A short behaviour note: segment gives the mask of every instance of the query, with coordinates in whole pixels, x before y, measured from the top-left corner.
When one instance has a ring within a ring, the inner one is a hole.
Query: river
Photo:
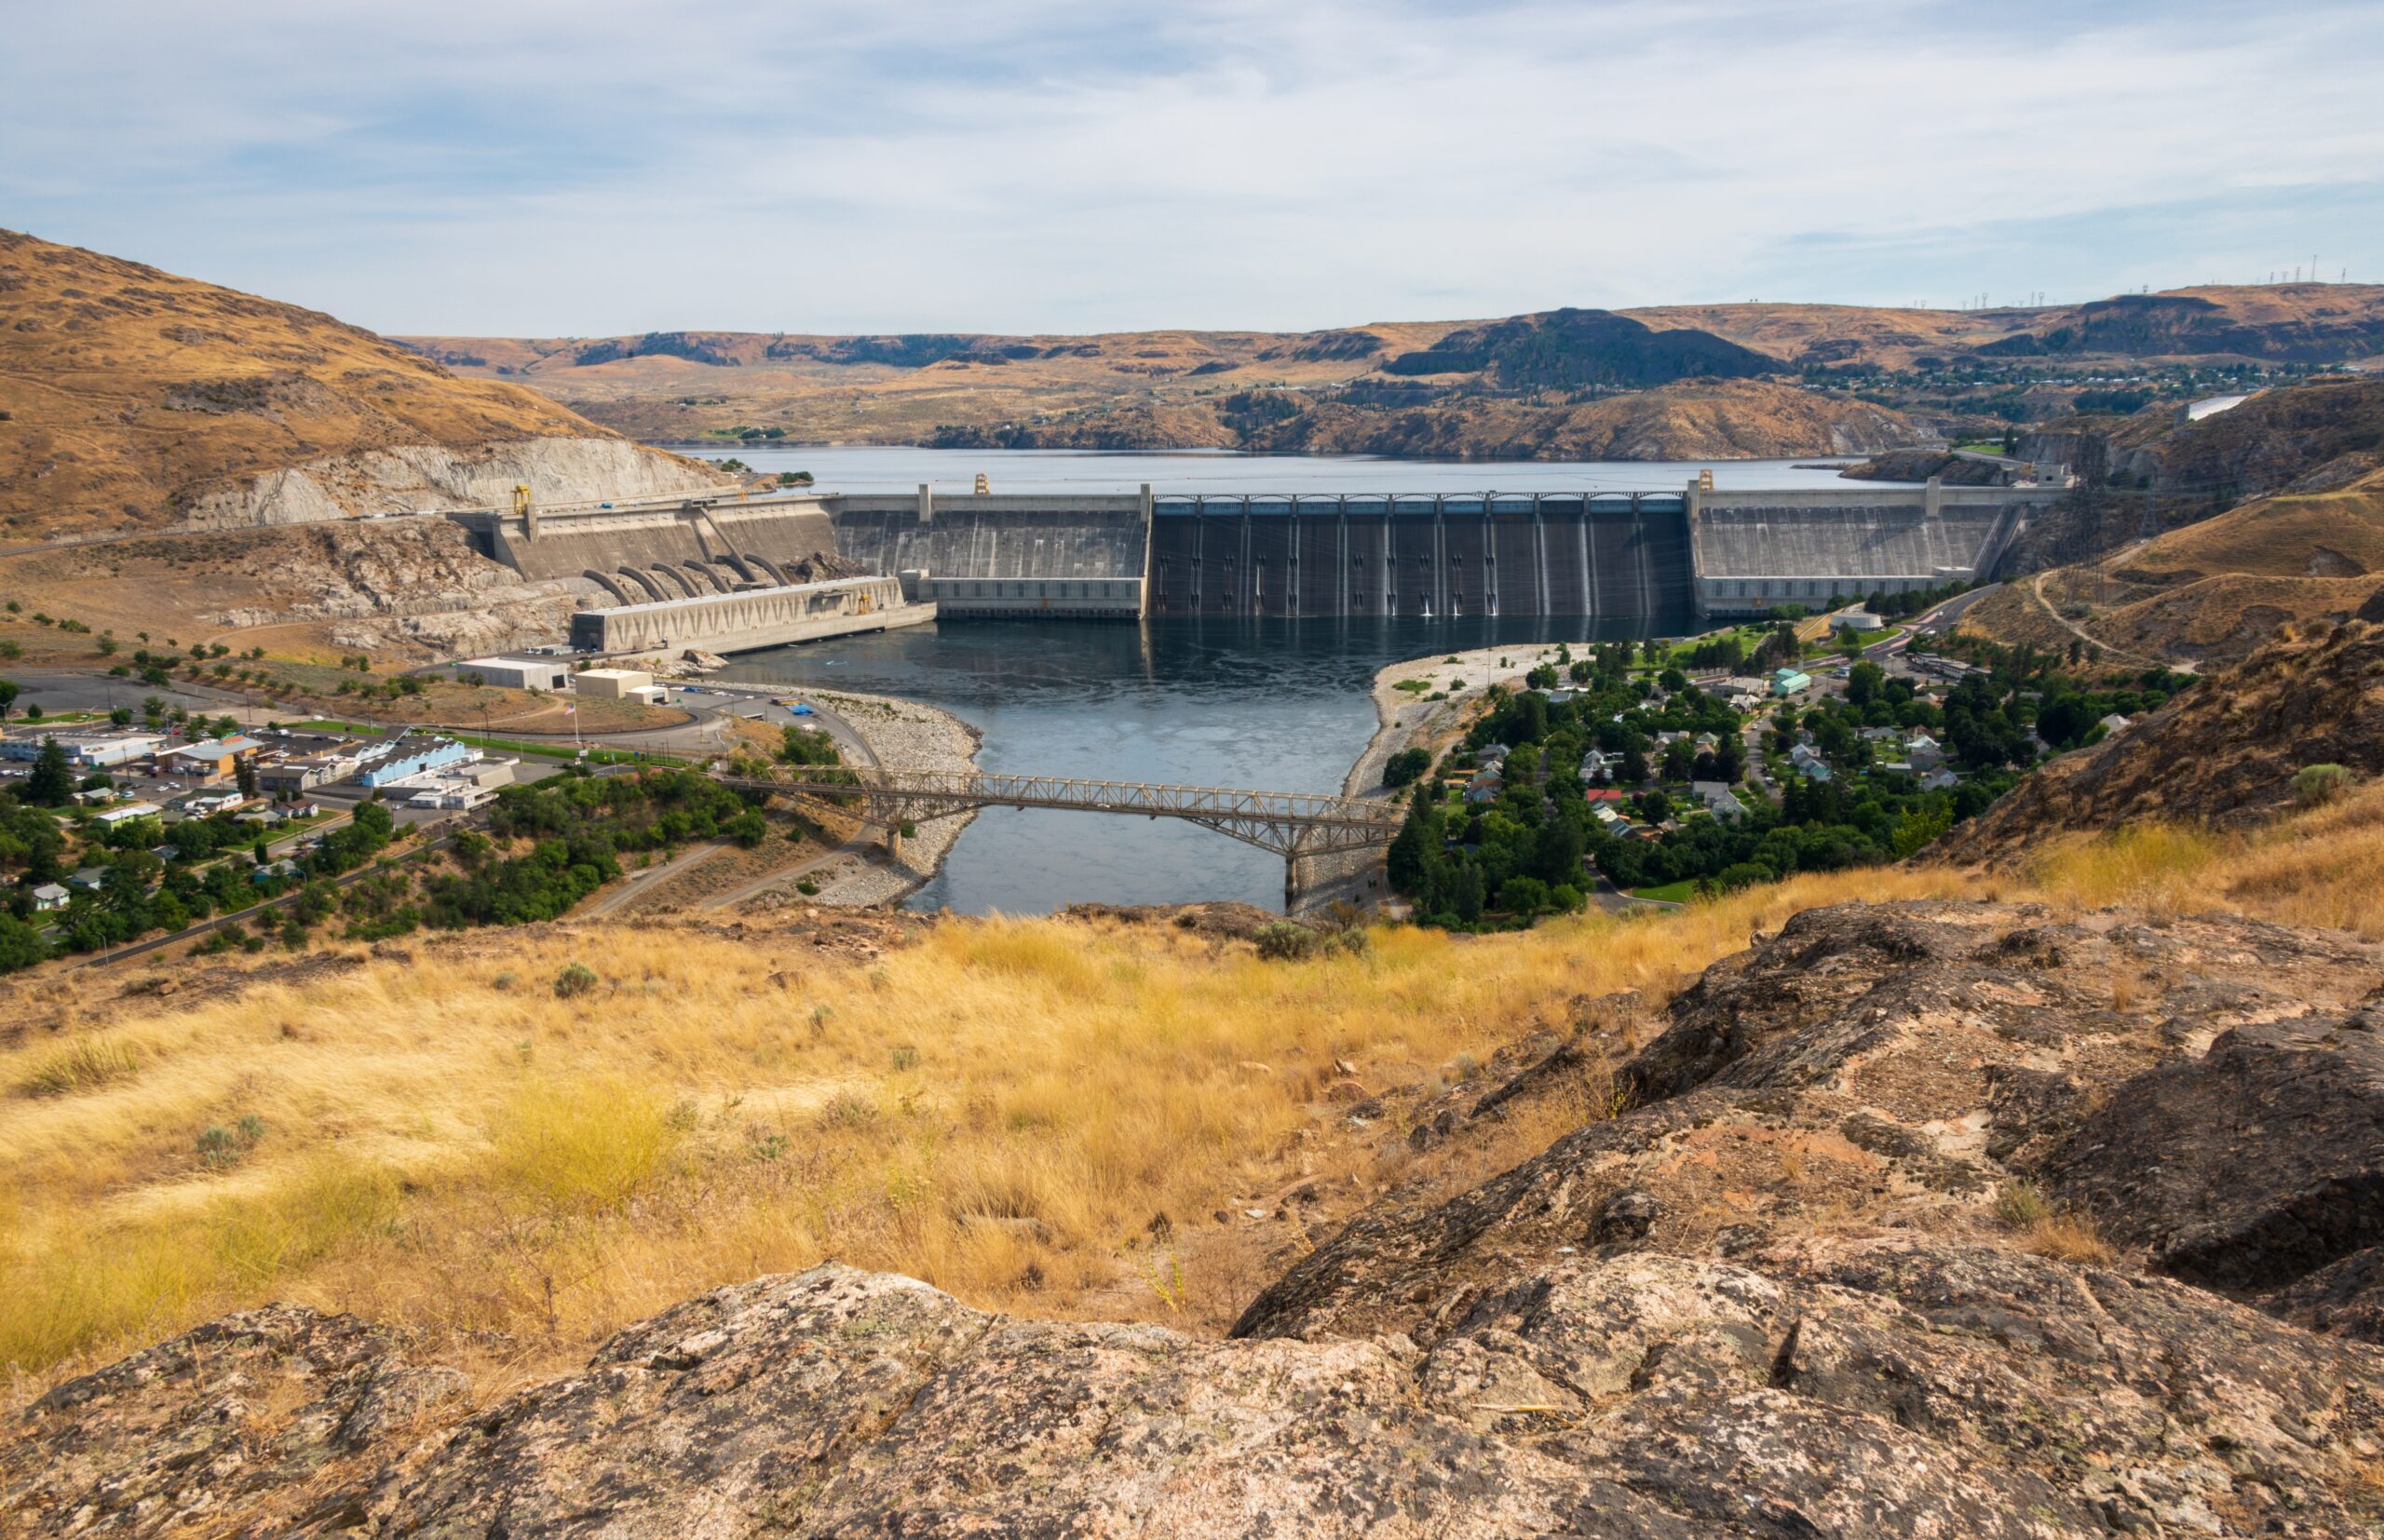
[[[722,679],[839,687],[918,699],[952,711],[982,729],[984,769],[1282,790],[1336,791],[1376,725],[1368,690],[1380,667],[1406,658],[1477,646],[1615,639],[1685,629],[1686,614],[1641,622],[1567,619],[1171,620],[1143,624],[979,622],[924,627],[738,655]],[[821,491],[966,490],[981,471],[1000,490],[1118,491],[1149,481],[1157,491],[1409,492],[1672,489],[1703,466],[1641,464],[1484,464],[1188,453],[940,451],[837,446],[830,449],[723,449],[759,469],[810,469]],[[941,871],[910,900],[913,908],[1038,914],[1074,901],[1137,903],[1236,899],[1280,910],[1284,872],[1280,858],[1178,820],[992,808],[958,839]],[[1825,485],[1835,474],[1775,462],[1714,465],[1721,486]]]

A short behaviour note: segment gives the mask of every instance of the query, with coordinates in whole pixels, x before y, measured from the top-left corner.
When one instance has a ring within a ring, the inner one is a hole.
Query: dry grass
[[[1794,908],[1835,899],[1971,890],[1970,880],[1938,871],[1800,882],[1658,918],[1571,918],[1524,935],[1467,940],[1414,929],[1380,930],[1368,952],[1266,963],[1172,930],[1024,921],[949,924],[869,965],[813,964],[784,944],[671,929],[540,930],[474,938],[411,965],[386,962],[196,1004],[128,1002],[75,1051],[106,1056],[138,1040],[138,1069],[70,1094],[0,1102],[0,1360],[33,1371],[123,1347],[236,1305],[285,1296],[427,1328],[443,1337],[562,1353],[701,1288],[831,1257],[916,1275],[978,1303],[1042,1315],[1183,1315],[1187,1325],[1215,1328],[1246,1303],[1278,1228],[1212,1221],[1308,1178],[1369,1173],[1374,1155],[1318,1098],[1344,1058],[1375,1087],[1417,1082],[1567,1013],[1572,998],[1637,988],[1659,999]],[[234,1163],[211,1170],[196,1141],[247,1116],[264,1130]],[[595,964],[603,985],[562,1001],[541,984],[575,959]],[[20,1085],[56,1049],[56,1039],[0,1054],[0,1073]],[[1611,1111],[1582,1106],[1536,1115],[1515,1138],[1545,1143],[1565,1122]]]
[[[2031,865],[2028,881],[2047,897],[2084,909],[2124,903],[2161,914],[2229,910],[2281,923],[2350,930],[2368,939],[2384,939],[2384,912],[2374,900],[2384,889],[2384,781],[2375,781],[2251,832],[2225,833],[2150,823],[2102,836],[2074,837],[2056,843]]]
[[[703,1288],[832,1257],[920,1277],[977,1304],[1043,1316],[1155,1317],[1212,1331],[1315,1232],[1240,1216],[1310,1181],[1361,1201],[1399,1175],[1404,1143],[1355,1131],[1321,1095],[1345,1059],[1372,1088],[1438,1084],[1537,1025],[1566,1022],[1574,999],[1633,988],[1652,1004],[1798,909],[1855,898],[2041,897],[2074,910],[2123,901],[2178,912],[2215,908],[2377,933],[2371,896],[2384,889],[2384,789],[2373,786],[2246,837],[2147,828],[2056,848],[2024,879],[1917,867],[1806,877],[1659,916],[1567,918],[1524,934],[1469,939],[1403,928],[1376,931],[1369,950],[1270,963],[1178,930],[1035,920],[949,923],[869,963],[833,961],[788,939],[602,925],[485,934],[440,945],[413,964],[379,960],[199,999],[56,1000],[0,1065],[0,1362],[44,1374],[246,1304],[288,1297],[426,1329],[444,1348],[544,1366],[580,1353],[594,1337]],[[1595,1087],[1527,1105],[1445,1177],[1456,1181],[1529,1155],[1569,1128],[1621,1110]],[[2073,1215],[2017,1210],[1998,1215],[2023,1245],[2086,1260],[2107,1250]],[[594,965],[601,986],[569,1000],[545,987],[571,961]],[[210,1128],[252,1129],[230,1158],[199,1146]]]

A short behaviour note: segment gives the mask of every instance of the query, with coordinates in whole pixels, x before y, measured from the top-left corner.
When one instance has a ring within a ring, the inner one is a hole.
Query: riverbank
[[[1383,783],[1383,769],[1393,753],[1421,746],[1437,758],[1468,723],[1472,707],[1494,682],[1519,689],[1528,669],[1555,658],[1554,644],[1510,644],[1412,658],[1388,665],[1375,672],[1370,692],[1378,725],[1343,781],[1343,796],[1386,802],[1397,793]],[[1317,858],[1308,864],[1306,885],[1292,898],[1290,908],[1294,914],[1313,913],[1345,902],[1367,909],[1399,909],[1383,878],[1385,852],[1377,848]]]
[[[972,770],[982,736],[978,729],[952,713],[911,700],[874,695],[810,689],[805,698],[832,712],[860,738],[876,765],[904,769]],[[887,860],[882,842],[869,852],[849,849],[801,874],[819,888],[815,895],[797,895],[792,885],[755,895],[744,907],[765,910],[805,897],[813,902],[847,907],[879,907],[898,902],[931,878],[974,815],[973,811],[919,822],[901,842],[900,859]]]

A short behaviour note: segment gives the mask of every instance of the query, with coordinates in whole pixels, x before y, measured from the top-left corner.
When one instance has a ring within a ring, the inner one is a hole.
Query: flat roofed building
[[[650,671],[620,669],[589,669],[571,676],[573,685],[578,694],[593,697],[613,698],[630,698],[636,691],[653,684],[653,676]]]

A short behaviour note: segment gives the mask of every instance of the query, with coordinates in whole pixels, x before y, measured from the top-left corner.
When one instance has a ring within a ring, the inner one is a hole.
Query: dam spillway
[[[1185,495],[1048,493],[795,494],[690,500],[674,507],[578,510],[560,516],[466,513],[481,549],[532,576],[576,579],[600,602],[649,610],[788,584],[787,564],[830,549],[851,567],[898,581],[904,603],[934,606],[941,618],[1381,617],[1401,619],[1554,616],[1642,621],[1653,626],[1762,615],[1792,603],[1814,611],[1877,592],[1901,593],[1990,576],[2025,520],[2066,494],[2060,486],[1944,487],[1935,482],[1724,492],[1696,481],[1678,491],[1401,495]]]

